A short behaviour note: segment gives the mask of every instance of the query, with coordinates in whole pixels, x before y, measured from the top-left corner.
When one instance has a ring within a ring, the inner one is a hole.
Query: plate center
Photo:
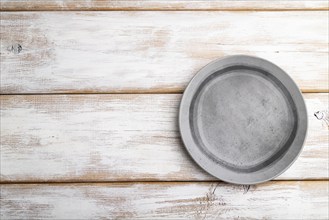
[[[247,171],[251,171],[255,169],[268,161],[273,161],[281,156],[278,152],[286,151],[289,145],[289,140],[296,125],[296,120],[289,100],[282,89],[271,79],[265,74],[261,72],[248,69],[239,69],[220,74],[213,74],[210,79],[201,87],[194,103],[194,117],[193,126],[198,140],[204,151],[215,160],[225,165],[229,168]]]

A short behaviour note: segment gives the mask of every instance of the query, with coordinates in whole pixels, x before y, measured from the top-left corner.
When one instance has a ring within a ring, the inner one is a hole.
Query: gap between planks
[[[62,92],[56,93],[0,93],[0,95],[5,96],[15,96],[23,95],[21,96],[32,95],[30,96],[39,95],[37,96],[42,95],[131,95],[135,94],[137,95],[141,95],[145,94],[150,95],[155,94],[153,95],[158,95],[164,94],[162,95],[169,94],[181,94],[184,92],[182,91],[156,91],[150,90],[152,91],[143,90],[137,91],[139,90],[135,91],[128,91],[108,92],[74,92],[70,93],[66,92],[60,93]],[[327,93],[325,92],[321,92],[316,91],[312,93]]]
[[[142,184],[165,184],[194,183],[221,183],[229,185],[247,185],[245,184],[233,184],[225,182],[219,179],[215,179],[213,180],[167,180],[169,181],[161,180],[144,180],[146,181],[138,180],[133,180],[121,181],[123,180],[115,181],[52,181],[16,181],[12,182],[8,181],[0,182],[0,186],[3,185],[39,185],[43,184],[47,185],[68,185],[75,184],[79,185],[90,184],[98,185],[107,184]],[[258,185],[266,183],[282,183],[282,182],[286,183],[297,182],[328,182],[328,179],[292,179],[286,180],[275,179],[261,183],[251,185]]]
[[[150,95],[155,94],[153,95],[158,95],[164,94],[162,95],[169,94],[183,94],[184,92],[185,91],[177,90],[165,90],[161,91],[147,90],[138,90],[134,91],[128,91],[108,92],[84,92],[86,93],[81,92],[77,92],[67,93],[68,92],[58,93],[0,93],[1,96],[17,96],[21,95],[24,96],[29,95],[33,96],[38,95],[36,96],[43,95],[131,95],[135,94],[137,95],[141,95],[145,94],[146,95]],[[325,93],[329,93],[329,87],[328,90],[321,90],[323,89],[317,90],[301,90],[300,92],[303,94],[314,94]]]
[[[328,2],[320,0],[314,1],[301,0],[297,1],[282,0],[278,1],[264,1],[246,0],[240,1],[218,0],[211,1],[207,0],[189,1],[191,0],[170,1],[166,0],[148,1],[128,1],[124,0],[112,1],[111,0],[99,1],[94,0],[88,1],[56,0],[58,1],[38,1],[34,0],[10,1],[3,0],[1,6],[1,11],[283,11],[316,10],[328,10],[329,8]]]
[[[115,11],[164,11],[162,12],[169,11],[183,11],[208,12],[206,11],[213,12],[219,11],[228,12],[278,12],[283,11],[281,12],[298,11],[328,11],[329,7],[325,7],[327,8],[322,8],[310,9],[306,8],[288,9],[281,8],[277,9],[257,9],[253,8],[231,9],[179,9],[161,9],[157,8],[145,9],[131,9],[127,8],[111,9],[72,9],[68,10],[62,9],[33,9],[35,10],[27,9],[29,10],[21,9],[0,9],[0,12],[63,12],[61,11],[68,12],[92,12],[99,11],[97,12],[105,11],[103,12],[110,11],[108,12]]]

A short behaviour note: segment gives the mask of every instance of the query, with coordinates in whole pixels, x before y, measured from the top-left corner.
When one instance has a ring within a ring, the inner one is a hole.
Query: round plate
[[[302,149],[307,130],[307,116],[306,107],[302,96],[297,86],[293,81],[282,69],[266,60],[250,56],[238,55],[214,61],[201,69],[191,81],[185,91],[180,105],[179,120],[180,131],[185,147],[194,160],[207,172],[224,181],[239,184],[254,184],[270,180],[281,174],[295,161]]]

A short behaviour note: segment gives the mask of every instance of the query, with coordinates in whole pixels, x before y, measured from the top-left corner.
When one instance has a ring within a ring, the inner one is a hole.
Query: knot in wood
[[[10,46],[6,49],[9,51],[14,53],[15,54],[19,54],[21,52],[22,48],[23,47],[19,44],[14,44]]]

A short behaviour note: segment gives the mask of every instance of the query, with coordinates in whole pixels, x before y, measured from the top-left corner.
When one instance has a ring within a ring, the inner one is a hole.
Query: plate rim
[[[282,69],[273,63],[269,61],[259,57],[247,55],[232,55],[217,59],[209,63],[198,71],[191,80],[183,93],[179,107],[178,122],[180,135],[185,148],[194,161],[205,171],[220,180],[235,184],[246,184],[250,185],[265,182],[275,178],[287,170],[297,159],[302,151],[306,139],[308,127],[308,117],[307,110],[303,96],[297,85],[289,75]],[[190,128],[189,117],[190,113],[189,111],[192,99],[195,95],[195,92],[202,82],[210,75],[229,66],[242,65],[257,67],[259,69],[263,69],[280,81],[290,94],[293,101],[296,106],[297,118],[297,128],[296,135],[288,151],[274,164],[268,166],[270,170],[275,174],[270,175],[262,170],[262,172],[256,172],[247,174],[243,173],[235,172],[217,164],[204,154],[200,150],[192,137],[192,133]],[[252,179],[257,175],[261,177]],[[224,175],[228,173],[228,178]]]

